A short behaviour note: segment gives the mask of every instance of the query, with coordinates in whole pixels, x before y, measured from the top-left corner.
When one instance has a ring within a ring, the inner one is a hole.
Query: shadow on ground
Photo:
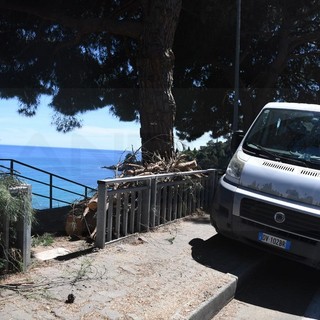
[[[249,278],[242,290],[237,291],[236,299],[250,304],[259,306],[266,309],[276,310],[284,313],[301,317],[307,317],[304,319],[319,319],[319,310],[315,318],[312,310],[307,309],[312,300],[315,293],[319,290],[320,277],[319,270],[279,257],[273,256],[255,273],[255,277]]]
[[[93,252],[95,252],[98,250],[94,247],[90,247],[90,248],[79,250],[74,252],[59,256],[56,257],[55,260],[60,261],[65,261],[77,258],[81,256],[83,256],[89,254]]]
[[[237,242],[217,234],[206,240],[196,238],[190,241],[192,248],[192,256],[194,260],[201,264],[224,273],[229,273],[238,277],[238,282],[242,283],[238,286],[235,298],[240,301],[253,305],[272,310],[298,316],[306,316],[305,312],[315,293],[319,290],[320,276],[319,270],[279,257]],[[243,270],[249,266],[255,264],[257,265],[250,273],[243,277]],[[256,263],[260,260],[263,263]]]
[[[244,268],[249,264],[254,263],[266,254],[265,253],[222,236],[217,234],[206,240],[196,238],[191,240],[189,243],[192,247],[192,256],[195,261],[209,267],[224,273],[229,273],[238,276],[242,273]]]

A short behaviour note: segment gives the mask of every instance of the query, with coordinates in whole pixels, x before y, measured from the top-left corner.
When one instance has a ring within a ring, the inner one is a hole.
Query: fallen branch
[[[96,218],[95,214],[97,210],[98,202],[98,194],[95,194],[90,200],[79,204],[80,209],[78,208],[73,208],[67,218],[66,227],[67,234],[71,236],[76,236],[80,238],[87,236],[92,239],[95,239],[96,235]],[[181,155],[175,158],[170,159],[166,161],[160,157],[155,155],[154,158],[156,161],[144,165],[144,166],[134,163],[125,163],[126,168],[123,172],[120,177],[153,175],[158,174],[174,172],[183,172],[197,170],[197,164],[196,160],[189,161],[185,161],[185,156]],[[128,188],[135,182],[126,182],[125,184],[121,184],[121,188]],[[118,188],[120,184],[116,183],[112,186],[114,190]],[[80,211],[82,211],[81,215],[75,214]],[[112,201],[115,206],[117,201]]]

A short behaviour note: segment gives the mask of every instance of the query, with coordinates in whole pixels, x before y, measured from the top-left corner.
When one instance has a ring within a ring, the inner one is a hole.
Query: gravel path
[[[188,315],[207,299],[212,296],[224,285],[230,280],[230,276],[196,262],[192,255],[193,245],[212,237],[216,233],[206,216],[197,216],[188,219],[184,219],[157,229],[151,232],[135,235],[108,245],[102,251],[86,246],[83,241],[70,242],[62,239],[56,241],[53,247],[63,247],[71,251],[76,251],[80,249],[91,252],[83,255],[72,254],[43,262],[36,261],[27,273],[10,277],[0,283],[0,319],[105,319],[120,320],[125,319],[140,320],[155,319],[160,320],[177,319],[188,319]],[[37,248],[37,252],[51,248]]]

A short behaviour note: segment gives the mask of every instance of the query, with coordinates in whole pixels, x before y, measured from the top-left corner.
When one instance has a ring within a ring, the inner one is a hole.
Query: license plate
[[[286,250],[290,250],[291,245],[291,241],[277,237],[261,232],[259,232],[258,236],[258,240],[264,243]]]

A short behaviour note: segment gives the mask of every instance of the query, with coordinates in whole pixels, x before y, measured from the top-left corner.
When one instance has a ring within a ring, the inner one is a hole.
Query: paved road
[[[275,320],[320,319],[320,271],[283,259],[276,257],[271,257],[250,279],[240,291],[236,294],[235,299],[230,302],[219,314],[214,317],[214,320],[245,320],[249,319],[270,320]]]

